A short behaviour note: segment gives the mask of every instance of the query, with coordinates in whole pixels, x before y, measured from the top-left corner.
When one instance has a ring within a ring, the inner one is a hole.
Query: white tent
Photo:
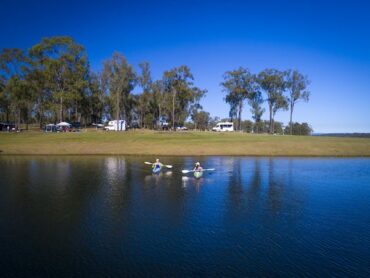
[[[55,126],[62,127],[69,127],[72,125],[66,122],[61,122],[59,123]]]

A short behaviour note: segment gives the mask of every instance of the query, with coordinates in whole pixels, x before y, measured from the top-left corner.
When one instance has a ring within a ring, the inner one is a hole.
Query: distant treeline
[[[315,136],[321,136],[338,137],[353,137],[366,138],[370,138],[370,133],[321,133],[319,134],[312,134]]]
[[[43,38],[39,43],[26,50],[15,48],[3,48],[0,53],[0,121],[14,123],[18,126],[38,123],[41,127],[46,123],[62,121],[79,122],[86,125],[112,119],[124,119],[130,124],[145,128],[158,128],[163,121],[168,121],[173,128],[186,123],[197,129],[207,129],[219,118],[211,118],[209,113],[203,110],[200,101],[207,91],[194,85],[194,77],[188,66],[183,65],[164,71],[160,80],[152,80],[149,62],[140,63],[138,73],[122,54],[116,52],[103,63],[102,71],[98,73],[91,71],[85,48],[68,36]],[[297,71],[281,71],[274,69],[267,69],[254,76],[246,69],[241,68],[226,72],[221,84],[226,94],[225,100],[230,106],[230,120],[235,122],[236,129],[248,131],[278,133],[284,128],[281,124],[274,121],[275,114],[280,110],[290,109],[291,120],[288,126],[289,132],[293,134],[302,134],[292,123],[292,116],[295,104],[298,100],[308,101],[309,97],[307,78]],[[241,120],[241,115],[245,100],[250,105],[254,122]],[[267,102],[269,109],[269,122],[261,121],[264,110],[261,106],[263,102]],[[136,93],[132,92],[137,87]]]

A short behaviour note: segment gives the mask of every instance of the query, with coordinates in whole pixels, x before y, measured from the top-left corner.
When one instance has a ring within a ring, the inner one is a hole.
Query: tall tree
[[[225,100],[230,106],[230,115],[233,119],[233,115],[237,115],[238,121],[238,130],[241,130],[241,118],[243,106],[245,100],[252,97],[255,89],[255,80],[253,76],[249,71],[250,70],[240,67],[238,69],[231,71],[226,72],[223,76],[224,80],[221,84],[224,90],[227,94]]]
[[[171,113],[172,127],[174,130],[176,122],[183,123],[188,116],[190,112],[191,104],[198,102],[205,95],[206,91],[198,88],[193,85],[194,78],[189,68],[183,65],[164,72],[163,79],[165,90],[169,96],[168,100],[171,108]]]
[[[102,75],[103,79],[103,85],[110,97],[112,102],[114,103],[115,118],[117,119],[117,131],[118,129],[118,121],[121,119],[121,113],[127,122],[131,112],[132,99],[130,98],[130,94],[136,84],[136,76],[134,71],[131,65],[129,64],[124,56],[118,52],[115,52],[112,57],[112,58],[104,62]],[[123,113],[120,112],[123,110]]]
[[[290,132],[291,136],[293,134],[293,130],[292,121],[294,108],[296,103],[300,100],[307,102],[309,101],[310,93],[307,89],[308,86],[310,82],[309,82],[308,78],[300,73],[296,70],[289,70],[287,74],[287,87],[289,91],[289,95],[288,100],[290,108],[290,120],[289,124],[290,128]]]
[[[262,116],[266,109],[261,107],[263,100],[261,92],[259,90],[255,90],[255,91],[252,96],[249,100],[249,103],[251,107],[252,118],[254,119],[255,123],[255,132],[259,133],[259,128]]]
[[[153,93],[154,106],[156,106],[156,110],[154,113],[154,117],[157,118],[157,129],[159,126],[159,124],[162,119],[164,107],[166,102],[165,88],[163,80],[157,80],[152,83],[152,87],[151,89]]]
[[[32,92],[27,81],[27,76],[30,71],[30,62],[28,57],[23,50],[16,48],[12,48],[8,49],[3,49],[0,54],[0,78],[2,81],[2,87],[3,87],[1,95],[2,103],[4,105],[3,109],[6,111],[7,117],[7,122],[9,119],[9,112],[12,111],[18,127],[19,129],[22,118],[25,118],[27,126],[28,126],[29,115],[32,108]]]
[[[269,131],[272,135],[274,132],[274,117],[277,111],[281,109],[287,110],[287,101],[283,94],[286,88],[285,76],[286,74],[285,72],[274,69],[266,69],[259,73],[257,79],[260,86],[265,92],[267,96],[267,101],[269,108]]]
[[[75,42],[71,37],[64,36],[58,37],[44,38],[41,42],[30,49],[29,54],[33,62],[34,67],[42,74],[45,82],[44,87],[44,91],[51,91],[53,102],[60,107],[55,109],[58,114],[59,121],[63,121],[65,116],[64,114],[65,110],[74,107],[75,119],[78,120],[78,110],[79,102],[82,98],[82,95],[88,86],[88,81],[89,65],[87,56],[83,46]]]
[[[138,82],[143,91],[142,92],[138,99],[140,114],[140,127],[143,127],[144,125],[145,114],[149,108],[150,104],[150,100],[152,96],[151,94],[152,84],[152,80],[151,75],[150,66],[148,62],[144,62],[139,64],[140,70],[141,68],[141,73],[138,77]]]
[[[194,123],[194,128],[197,129],[202,130],[206,130],[208,127],[210,120],[210,115],[208,112],[201,110],[196,110],[191,116],[191,118]]]
[[[90,74],[89,83],[89,87],[87,99],[86,103],[88,107],[88,113],[90,117],[90,120],[94,123],[100,123],[103,117],[104,111],[104,109],[106,102],[104,91],[102,87],[102,79],[100,74],[98,74],[91,72]]]

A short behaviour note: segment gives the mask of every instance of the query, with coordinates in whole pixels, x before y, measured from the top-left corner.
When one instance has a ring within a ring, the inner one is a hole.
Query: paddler
[[[152,164],[152,168],[155,169],[162,168],[163,166],[163,164],[159,161],[158,157],[155,162],[155,163]]]
[[[197,163],[196,161],[194,169],[193,170],[193,171],[198,172],[204,171],[203,170],[203,169],[198,161]]]

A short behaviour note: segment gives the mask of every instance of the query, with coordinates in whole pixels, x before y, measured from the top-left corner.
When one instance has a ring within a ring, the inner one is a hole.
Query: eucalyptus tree
[[[134,71],[132,66],[129,64],[124,56],[118,52],[114,52],[112,58],[104,62],[102,75],[103,81],[103,87],[106,92],[109,96],[111,101],[114,105],[115,118],[117,119],[117,131],[118,129],[118,121],[121,117],[121,114],[126,120],[128,120],[133,101],[130,95],[136,84],[136,75]]]
[[[163,114],[165,105],[166,105],[166,98],[164,81],[160,79],[160,80],[153,81],[151,85],[151,89],[153,94],[153,101],[154,105],[156,108],[153,112],[154,116],[157,120],[157,124],[162,118]]]
[[[3,108],[6,114],[7,122],[9,119],[9,115],[11,111],[19,128],[22,119],[25,119],[27,126],[32,106],[33,93],[28,83],[27,77],[30,71],[30,63],[28,56],[22,49],[14,48],[6,48],[1,51],[0,56],[0,77],[2,85],[1,96],[1,102],[4,107]]]
[[[293,124],[292,120],[294,108],[296,103],[301,100],[305,102],[309,102],[310,93],[307,89],[308,86],[310,82],[309,81],[307,77],[307,76],[302,75],[299,71],[295,70],[289,70],[287,74],[287,87],[289,91],[289,95],[288,100],[290,108],[290,120],[289,124],[290,128],[290,133],[292,136],[293,132],[293,128],[292,124]]]
[[[191,105],[198,102],[205,95],[206,91],[198,88],[194,86],[193,82],[194,78],[190,70],[187,66],[183,65],[182,66],[173,68],[173,69],[164,72],[163,79],[164,86],[166,94],[170,97],[166,99],[168,100],[167,104],[171,107],[171,112],[172,128],[175,129],[175,122],[184,122],[188,116],[190,111]]]
[[[33,46],[29,51],[29,55],[32,59],[34,68],[39,72],[39,78],[43,74],[44,83],[44,87],[41,93],[50,92],[55,112],[58,116],[59,121],[63,121],[65,117],[65,110],[74,108],[75,117],[78,121],[78,106],[88,85],[88,81],[89,65],[87,55],[83,46],[77,43],[71,38],[67,36],[56,36],[58,37],[43,38],[41,42]]]
[[[285,79],[286,73],[275,69],[266,69],[259,73],[257,79],[260,86],[265,92],[267,96],[267,101],[269,109],[269,131],[272,135],[274,132],[274,119],[276,112],[282,109],[287,111],[288,106],[286,97],[284,96],[284,92],[286,89],[287,83],[286,85]]]
[[[102,84],[102,79],[101,74],[96,74],[98,73],[91,72],[90,74],[89,83],[89,87],[86,98],[85,97],[86,103],[86,108],[88,112],[85,113],[89,115],[91,120],[95,123],[99,123],[102,119],[104,115],[106,103],[106,96],[105,96]]]
[[[8,102],[7,97],[6,99],[5,88],[5,81],[0,75],[0,120],[4,120],[4,118],[9,117],[7,111],[8,106],[9,106],[7,102]],[[8,121],[8,119],[5,120]]]
[[[265,111],[265,108],[261,108],[263,107],[261,106],[264,101],[261,93],[259,90],[255,90],[255,91],[250,99],[248,100],[251,107],[252,118],[254,119],[255,123],[255,132],[259,133],[260,130],[259,129],[262,116]]]
[[[139,108],[140,112],[140,127],[144,126],[145,113],[146,114],[150,108],[150,105],[152,101],[152,81],[151,74],[150,65],[148,62],[144,62],[139,64],[140,70],[141,68],[141,73],[138,77],[138,82],[143,91],[142,92],[139,96],[138,99]]]
[[[208,112],[201,110],[197,110],[192,114],[191,118],[194,124],[194,128],[197,129],[201,130],[205,130],[208,128],[210,120],[210,115]]]
[[[221,84],[224,90],[227,94],[225,100],[230,106],[230,115],[233,119],[233,115],[237,116],[238,122],[238,129],[241,130],[241,118],[244,102],[247,99],[251,98],[255,91],[255,79],[253,75],[248,71],[250,70],[240,67],[237,69],[232,71],[228,71],[223,75],[224,80]]]

